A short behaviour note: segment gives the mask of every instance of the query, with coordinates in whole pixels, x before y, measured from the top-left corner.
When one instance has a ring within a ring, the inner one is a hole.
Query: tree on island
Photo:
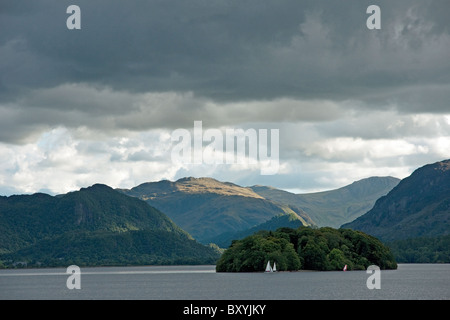
[[[233,241],[230,247],[223,253],[216,265],[217,272],[254,272],[263,271],[268,261],[276,262],[278,270],[283,271],[310,270],[318,270],[322,271],[341,270],[347,265],[347,270],[364,270],[370,265],[376,265],[383,269],[397,269],[397,264],[389,248],[385,246],[377,239],[361,232],[348,229],[335,229],[328,227],[319,228],[301,227],[297,229],[280,228],[275,231],[260,231],[243,239]]]

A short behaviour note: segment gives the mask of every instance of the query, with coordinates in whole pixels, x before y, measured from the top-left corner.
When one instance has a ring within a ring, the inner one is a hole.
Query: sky
[[[60,1],[0,0],[0,195],[42,192],[53,194],[64,193],[102,182],[115,188],[131,188],[142,183],[167,179],[173,181],[186,176],[209,177],[246,186],[260,184],[300,193],[334,189],[371,176],[392,176],[402,179],[423,165],[450,158],[450,1],[388,0],[311,1],[289,0],[151,0],[82,0]],[[193,133],[194,121],[202,121],[203,130],[252,129],[279,130],[279,168],[276,174],[262,175],[260,166],[237,163],[199,164],[173,162],[171,153],[176,142],[172,141],[173,131],[181,128]],[[372,14],[365,11],[371,4],[380,7],[380,29],[369,29],[366,23]],[[71,21],[73,12],[66,10],[71,4],[80,7],[80,29],[67,29],[67,19]]]

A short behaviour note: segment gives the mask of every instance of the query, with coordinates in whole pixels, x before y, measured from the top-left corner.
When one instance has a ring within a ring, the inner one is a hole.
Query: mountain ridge
[[[386,195],[378,199],[372,209],[362,216],[349,223],[343,225],[342,227],[356,229],[373,235],[387,241],[397,240],[420,237],[430,237],[446,235],[450,233],[450,160],[445,160],[425,165],[417,169],[409,176],[401,180],[399,184]]]
[[[70,263],[87,263],[81,258],[87,256],[90,265],[132,263],[143,264],[197,263],[201,261],[212,261],[220,255],[217,250],[201,245],[208,243],[228,243],[260,230],[270,230],[281,227],[318,226],[327,222],[337,223],[340,219],[349,219],[357,215],[352,222],[342,223],[342,228],[354,228],[388,242],[411,235],[423,237],[449,234],[450,190],[450,159],[419,167],[408,177],[402,180],[391,177],[371,177],[359,180],[341,188],[314,193],[296,194],[268,186],[258,185],[247,187],[206,177],[201,178],[187,177],[173,181],[165,180],[143,183],[131,189],[115,189],[100,183],[75,191],[53,196],[40,192],[30,195],[0,196],[0,260],[9,261],[20,259],[51,265],[58,265]],[[92,256],[94,251],[100,252],[101,257],[97,255]]]
[[[313,223],[309,216],[302,210],[291,206],[274,202],[266,199],[252,190],[229,182],[221,182],[212,178],[200,178],[186,177],[173,182],[166,180],[144,183],[130,189],[120,189],[126,195],[138,197],[168,215],[174,222],[200,242],[207,243],[217,235],[226,232],[235,232],[247,229],[265,222],[278,214],[286,214],[294,212],[303,225],[312,225]]]
[[[41,266],[52,266],[74,264],[85,265],[87,260],[92,265],[150,264],[161,263],[165,264],[194,262],[199,263],[213,263],[220,255],[211,248],[201,245],[160,211],[139,199],[128,196],[102,184],[97,184],[58,196],[52,196],[40,193],[32,195],[15,195],[8,197],[0,197],[0,261],[28,261],[28,265]]]
[[[175,223],[188,232],[196,239],[203,243],[214,242],[219,238],[224,239],[222,235],[241,234],[249,229],[256,228],[260,225],[279,215],[288,215],[293,212],[302,225],[310,225],[339,227],[342,223],[347,222],[364,213],[372,207],[378,197],[388,192],[400,180],[392,177],[372,177],[360,180],[338,189],[308,194],[295,194],[268,186],[243,187],[233,183],[219,181],[213,178],[205,177],[196,178],[192,177],[185,177],[174,181],[165,180],[143,183],[130,189],[120,189],[122,193],[140,198],[168,215]],[[328,205],[318,213],[320,206]]]
[[[386,194],[396,185],[400,182],[400,179],[388,176],[386,177],[371,177],[362,179],[345,186],[335,189],[312,193],[297,194],[278,189],[272,187],[260,186],[255,186],[249,187],[257,193],[271,200],[296,206],[305,211],[318,226],[330,226],[335,228],[339,227],[344,223],[352,221],[357,217],[365,213],[374,205],[376,200],[381,196]]]

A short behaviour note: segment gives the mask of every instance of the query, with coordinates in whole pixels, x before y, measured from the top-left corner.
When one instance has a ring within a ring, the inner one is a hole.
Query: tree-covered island
[[[277,270],[282,271],[313,270],[325,271],[342,270],[346,264],[348,270],[364,270],[370,265],[376,265],[381,269],[397,269],[397,264],[389,248],[375,238],[367,234],[349,229],[336,229],[328,227],[317,228],[305,227],[299,227],[298,229],[280,228],[275,231],[260,231],[243,239],[233,241],[231,245],[222,255],[216,265],[216,272],[263,272],[268,261],[276,262]]]

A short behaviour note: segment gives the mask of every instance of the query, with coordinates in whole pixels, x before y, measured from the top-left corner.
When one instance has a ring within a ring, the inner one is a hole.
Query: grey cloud
[[[404,113],[449,113],[450,59],[450,23],[445,14],[450,8],[448,1],[376,1],[382,10],[382,30],[372,31],[365,28],[367,1],[224,1],[171,0],[167,1],[95,1],[77,0],[82,11],[82,30],[70,31],[65,28],[66,9],[73,1],[22,1],[20,5],[11,0],[2,1],[0,27],[0,106],[2,114],[0,136],[1,141],[20,141],[44,128],[60,125],[72,128],[85,127],[107,132],[122,130],[142,130],[161,127],[184,127],[200,119],[212,126],[228,125],[247,122],[331,121],[351,110],[395,109]],[[349,99],[356,102],[344,107]]]
[[[74,130],[85,128],[93,132],[115,135],[120,135],[127,131],[132,132],[146,131],[157,128],[175,129],[181,127],[189,129],[193,127],[194,121],[199,120],[203,121],[205,127],[237,126],[247,123],[258,123],[296,121],[327,121],[339,118],[344,111],[339,105],[331,101],[303,101],[288,99],[282,99],[271,101],[255,101],[232,103],[217,103],[212,100],[195,96],[191,93],[178,93],[174,92],[156,93],[133,93],[125,91],[113,91],[109,88],[90,86],[83,84],[67,84],[56,87],[32,91],[12,103],[0,104],[1,120],[0,140],[16,143],[43,130],[60,126]]]
[[[65,9],[70,1],[43,1],[33,5],[27,15],[6,15],[2,26],[10,30],[1,38],[3,43],[20,39],[25,42],[30,55],[54,62],[39,74],[30,74],[30,78],[52,85],[61,81],[71,82],[88,81],[110,85],[118,89],[145,91],[193,91],[210,97],[231,100],[238,98],[274,98],[286,95],[302,96],[324,94],[328,91],[342,90],[342,86],[359,83],[363,77],[369,79],[381,69],[381,75],[390,76],[383,64],[400,62],[407,69],[413,65],[402,59],[413,51],[419,53],[426,44],[424,37],[447,35],[448,21],[441,19],[433,21],[433,15],[445,10],[431,2],[427,5],[402,1],[381,1],[383,16],[383,28],[378,37],[382,42],[376,52],[380,57],[373,57],[364,48],[371,48],[374,40],[365,26],[366,5],[360,1],[341,2],[287,1],[216,1],[212,2],[196,1],[77,1],[82,10],[82,30],[72,32],[65,29]],[[411,46],[398,50],[397,41],[424,43],[418,47]],[[368,64],[369,72],[356,69]],[[407,16],[410,7],[417,8],[410,11],[417,15]],[[427,23],[431,26],[429,30],[419,27]],[[340,78],[342,85],[332,84]],[[402,29],[395,34],[395,27]],[[23,75],[17,82],[25,80]],[[443,7],[450,6],[441,2]],[[278,51],[287,51],[284,55]]]
[[[398,113],[392,110],[367,112],[359,111],[328,123],[313,125],[310,130],[314,130],[319,133],[324,137],[358,137],[366,140],[381,139],[399,139],[419,137],[424,138],[431,138],[443,135],[450,135],[450,123],[443,117],[438,115],[424,114],[410,114]]]

